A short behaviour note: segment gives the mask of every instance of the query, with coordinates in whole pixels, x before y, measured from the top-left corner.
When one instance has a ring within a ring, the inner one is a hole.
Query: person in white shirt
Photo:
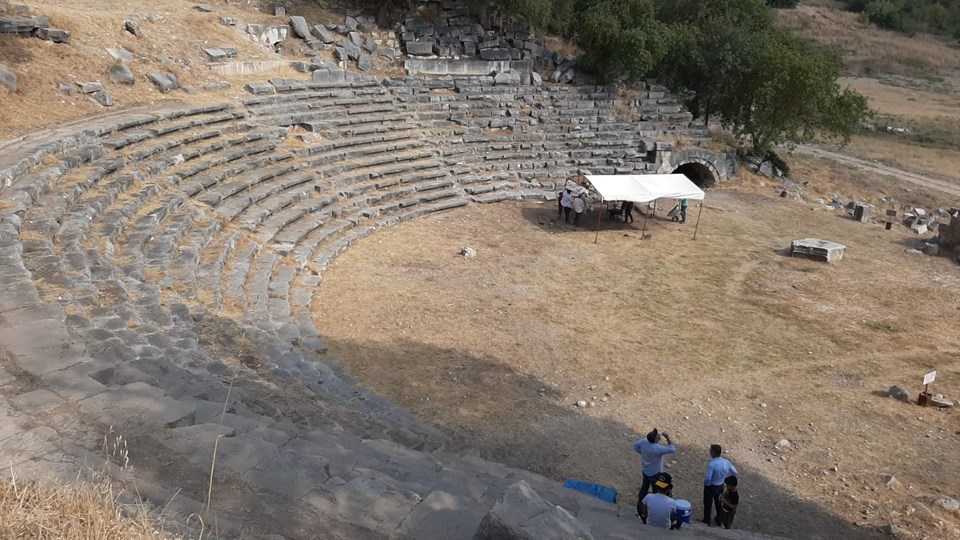
[[[574,225],[578,225],[582,214],[585,212],[586,207],[585,198],[585,194],[579,194],[573,199],[574,221]]]
[[[655,527],[672,530],[679,530],[681,526],[681,519],[676,510],[676,503],[672,496],[672,477],[666,473],[660,473],[652,486],[653,493],[647,495],[642,499],[641,518],[647,524]]]
[[[571,191],[567,188],[562,194],[560,203],[564,213],[564,222],[567,223],[569,222],[569,216],[573,202]]]

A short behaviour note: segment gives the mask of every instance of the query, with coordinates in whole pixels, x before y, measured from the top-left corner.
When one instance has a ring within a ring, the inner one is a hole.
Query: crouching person
[[[652,486],[653,493],[646,495],[641,502],[641,517],[648,525],[671,530],[679,530],[682,522],[677,512],[676,502],[672,497],[672,477],[666,473],[660,473]]]

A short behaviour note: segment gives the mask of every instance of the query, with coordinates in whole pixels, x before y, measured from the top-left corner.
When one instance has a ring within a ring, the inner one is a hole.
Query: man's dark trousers
[[[716,486],[704,486],[703,495],[704,517],[702,521],[709,525],[711,516],[711,506],[716,507],[717,517],[718,520],[722,520],[722,516],[723,512],[720,500],[720,496],[723,491],[723,485]]]
[[[650,487],[656,480],[658,475],[652,476],[643,475],[643,478],[639,493],[639,496],[637,506],[637,512],[639,516],[641,513],[642,501],[645,496],[649,493]]]

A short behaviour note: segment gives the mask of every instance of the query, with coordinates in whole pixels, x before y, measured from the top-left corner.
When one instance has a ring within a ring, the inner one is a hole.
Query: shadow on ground
[[[353,375],[362,383],[404,406],[449,435],[458,450],[475,449],[483,458],[534,471],[559,481],[570,477],[617,487],[623,516],[635,505],[640,476],[639,456],[632,450],[632,442],[644,436],[624,424],[594,416],[586,409],[560,401],[560,394],[538,378],[518,372],[492,358],[472,357],[454,348],[440,348],[408,340],[386,344],[362,341],[329,342],[332,350],[358,367]],[[815,504],[795,498],[789,491],[753,470],[740,466],[742,501],[735,528],[793,538],[881,538],[881,533],[857,527],[830,514]],[[677,486],[675,496],[692,501],[696,520],[702,515],[702,476],[707,460],[707,449],[686,449],[671,470]]]
[[[597,233],[601,236],[619,232],[626,236],[635,236],[639,239],[643,236],[655,237],[662,233],[673,232],[682,227],[690,226],[689,231],[692,236],[694,229],[692,220],[684,224],[673,221],[666,216],[667,211],[661,209],[644,216],[639,208],[633,210],[634,221],[627,223],[620,217],[610,215],[604,203],[594,203],[593,210],[584,214],[581,218],[579,224],[573,224],[572,213],[569,223],[565,223],[562,215],[558,215],[556,201],[536,206],[523,205],[520,212],[528,222],[544,231],[554,234],[580,232]],[[611,205],[610,209],[618,209],[619,205]]]

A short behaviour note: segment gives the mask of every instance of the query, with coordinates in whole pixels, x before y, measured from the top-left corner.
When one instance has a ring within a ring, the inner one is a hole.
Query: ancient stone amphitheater
[[[203,524],[222,538],[463,538],[528,537],[635,538],[642,534],[630,503],[610,505],[566,489],[556,481],[445,449],[444,434],[356,384],[326,356],[322,328],[315,328],[309,312],[325,267],[350,244],[382,228],[434,212],[509,199],[554,197],[559,184],[583,173],[686,172],[702,183],[722,181],[727,175],[727,159],[702,149],[709,136],[660,86],[642,85],[631,94],[614,87],[496,84],[492,78],[381,79],[332,70],[302,81],[272,81],[270,92],[230,103],[167,105],[96,118],[0,144],[0,347],[0,459],[19,474],[75,477],[79,468],[103,468],[126,487],[122,502],[143,504],[177,523]],[[727,533],[701,528],[686,534],[719,537]],[[216,455],[212,486],[207,482]]]

